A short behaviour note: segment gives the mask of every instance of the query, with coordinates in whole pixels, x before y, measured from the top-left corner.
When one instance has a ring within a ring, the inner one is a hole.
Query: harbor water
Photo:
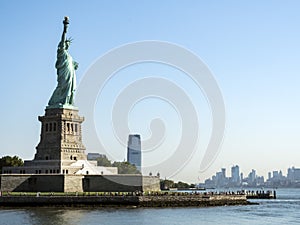
[[[107,225],[124,224],[136,225],[138,224],[157,225],[162,224],[166,225],[173,224],[187,224],[191,225],[195,224],[211,224],[215,225],[222,224],[287,224],[300,224],[300,189],[277,189],[277,199],[251,200],[251,202],[259,203],[258,205],[228,206],[200,208],[193,207],[183,208],[103,208],[92,207],[76,208],[39,207],[21,208],[0,208],[0,224],[3,225],[57,225],[61,224],[66,225],[90,225],[103,224]]]

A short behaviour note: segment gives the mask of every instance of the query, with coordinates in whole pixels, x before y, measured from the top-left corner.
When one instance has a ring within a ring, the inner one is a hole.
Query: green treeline
[[[112,163],[107,157],[100,157],[95,160],[97,160],[97,164],[98,166],[113,167],[117,167],[118,169],[118,173],[121,174],[141,174],[139,170],[137,170],[136,166],[131,164],[130,163],[125,161],[123,162],[118,162],[116,161]]]
[[[14,157],[9,156],[5,156],[0,158],[0,174],[2,174],[2,168],[4,167],[19,166],[23,166],[24,164],[23,160],[17,156],[12,156]]]

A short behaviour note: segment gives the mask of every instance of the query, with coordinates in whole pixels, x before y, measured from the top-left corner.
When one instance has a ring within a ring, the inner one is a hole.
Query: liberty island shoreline
[[[192,207],[204,207],[217,206],[240,205],[254,204],[248,201],[245,194],[235,193],[228,194],[204,193],[192,193],[182,192],[166,193],[160,192],[162,193],[142,194],[139,193],[135,194],[118,194],[108,193],[107,195],[103,194],[76,193],[75,196],[62,195],[46,194],[39,193],[35,196],[24,193],[20,193],[20,195],[8,195],[0,197],[0,207],[28,207],[51,206],[78,207],[88,206],[97,207],[117,206],[118,207]]]

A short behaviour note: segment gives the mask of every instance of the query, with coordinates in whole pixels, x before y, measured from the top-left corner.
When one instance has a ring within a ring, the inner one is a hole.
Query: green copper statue
[[[66,39],[66,35],[69,22],[68,17],[65,17],[63,22],[64,28],[62,35],[61,41],[59,43],[57,51],[57,60],[55,66],[57,70],[57,86],[52,95],[49,101],[47,108],[59,108],[70,107],[74,106],[74,97],[76,85],[76,80],[75,71],[78,67],[78,63],[74,61],[68,51],[68,49],[71,43],[71,39]]]

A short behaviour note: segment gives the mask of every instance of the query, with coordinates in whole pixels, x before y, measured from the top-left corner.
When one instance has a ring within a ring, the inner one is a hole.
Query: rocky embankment
[[[159,194],[155,195],[145,195],[135,196],[131,195],[103,196],[4,196],[0,197],[0,206],[4,207],[7,206],[73,206],[120,206],[151,207],[191,207],[189,206],[200,207],[218,206],[229,205],[243,205],[250,204],[245,195],[227,195],[223,194],[215,195],[202,195],[196,194],[174,195],[162,195]]]

